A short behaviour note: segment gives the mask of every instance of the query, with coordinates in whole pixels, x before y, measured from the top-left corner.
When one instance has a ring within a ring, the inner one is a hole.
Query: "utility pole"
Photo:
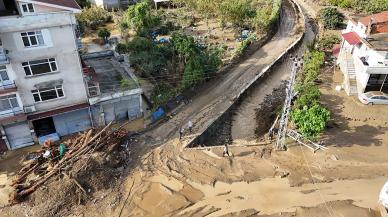
[[[289,115],[291,108],[291,103],[293,98],[295,94],[294,89],[294,84],[296,79],[296,75],[301,66],[301,58],[291,56],[290,58],[292,61],[292,69],[289,82],[286,89],[286,97],[280,121],[279,128],[277,136],[276,144],[276,148],[279,150],[286,150],[287,148],[286,144],[285,143],[285,138],[287,134],[287,128]]]

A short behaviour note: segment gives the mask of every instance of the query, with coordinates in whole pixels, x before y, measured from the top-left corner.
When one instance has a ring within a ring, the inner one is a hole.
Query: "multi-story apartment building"
[[[388,11],[387,11],[358,19],[357,21],[349,19],[347,27],[342,33],[342,37],[343,39],[340,48],[341,48],[338,60],[341,70],[344,75],[344,88],[348,95],[355,95],[370,91],[380,91],[388,93]]]
[[[74,0],[0,0],[0,36],[1,40],[0,49],[0,129],[3,143],[9,150],[29,145],[49,137],[55,138],[84,130],[92,126],[87,94],[83,78],[82,68],[77,47],[76,26],[75,13],[82,11]]]

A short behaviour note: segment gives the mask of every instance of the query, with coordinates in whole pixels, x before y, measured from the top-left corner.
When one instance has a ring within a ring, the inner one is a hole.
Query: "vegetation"
[[[149,37],[150,36],[150,32],[152,29],[160,24],[160,18],[152,13],[151,7],[148,1],[143,1],[141,2],[130,6],[127,10],[123,18],[121,25],[123,27],[128,27],[135,31],[137,35],[145,37]]]
[[[109,38],[111,34],[109,30],[105,28],[101,28],[100,30],[99,28],[98,35],[104,42],[105,43],[109,42],[108,41],[108,37]]]
[[[153,10],[149,2],[145,0],[134,5],[130,6],[119,21],[119,27],[123,35],[128,34],[130,29],[136,34],[129,42],[116,45],[116,51],[121,54],[128,54],[129,60],[141,74],[141,76],[149,78],[156,85],[155,92],[152,97],[156,107],[166,102],[174,96],[185,90],[201,83],[214,76],[215,73],[221,64],[221,57],[226,48],[222,46],[204,44],[192,37],[185,34],[181,31],[176,31],[178,25],[165,18],[169,16],[162,12]],[[184,5],[186,9],[190,10],[192,14],[182,13],[183,21],[187,20],[187,25],[181,26],[189,26],[195,24],[196,16],[200,16],[208,23],[208,19],[216,19],[223,28],[226,25],[235,27],[239,33],[243,29],[253,29],[259,32],[267,31],[270,27],[278,21],[280,12],[281,0],[173,0],[177,4]],[[236,50],[236,55],[241,55],[256,38],[256,34],[250,34],[249,37],[242,41]],[[155,33],[162,34],[169,34],[171,32],[170,37],[161,44],[155,37]],[[177,11],[185,12],[186,11],[177,9]]]
[[[81,13],[77,15],[77,19],[80,24],[80,25],[92,28],[92,29],[96,29],[103,24],[112,20],[112,16],[111,13],[100,7],[93,5],[91,7],[87,7],[83,9]]]
[[[312,50],[308,52],[304,60],[303,72],[298,78],[297,84],[295,88],[298,94],[298,96],[294,103],[294,105],[291,114],[291,118],[292,122],[296,125],[302,135],[306,138],[310,139],[314,139],[324,130],[328,120],[330,119],[330,112],[319,103],[321,94],[318,87],[314,83],[318,76],[320,68],[324,62],[324,53],[316,50]]]
[[[336,35],[333,34],[322,37],[318,42],[317,45],[317,49],[321,51],[327,51],[331,49],[332,49],[333,45],[336,44],[340,43],[341,41],[340,37],[337,35]]]
[[[359,12],[376,13],[388,10],[388,1],[386,0],[329,0],[329,3],[335,6],[337,6],[343,8],[350,8],[355,10]]]
[[[331,29],[335,29],[340,26],[343,22],[344,17],[343,16],[336,8],[332,7],[326,7],[319,12],[319,18],[320,20],[323,24],[325,28]]]
[[[280,13],[281,0],[228,0],[174,0],[175,4],[184,5],[191,10],[203,15],[205,19],[214,18],[218,19],[221,26],[224,27],[227,22],[234,26],[242,28],[248,27],[254,29],[258,32],[263,32],[269,29],[269,27],[277,21]]]
[[[221,53],[219,49],[203,49],[199,47],[191,36],[188,36],[180,32],[172,34],[171,43],[163,44],[156,43],[150,38],[138,36],[134,37],[128,44],[120,44],[116,47],[116,51],[120,53],[130,53],[129,58],[130,62],[136,66],[138,70],[142,72],[143,76],[154,79],[157,86],[154,98],[157,106],[164,103],[174,95],[186,89],[204,81],[212,76],[217,70],[221,63],[220,57]]]
[[[234,55],[236,56],[240,56],[248,49],[249,45],[253,43],[256,39],[255,35],[251,34],[253,35],[251,35],[247,38],[240,42],[240,43],[236,49]]]

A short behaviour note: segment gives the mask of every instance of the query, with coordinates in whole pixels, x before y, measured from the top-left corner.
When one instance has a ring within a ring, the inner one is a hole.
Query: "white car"
[[[369,92],[363,93],[359,95],[359,99],[362,103],[367,105],[382,104],[388,104],[388,94],[378,91],[373,91]]]

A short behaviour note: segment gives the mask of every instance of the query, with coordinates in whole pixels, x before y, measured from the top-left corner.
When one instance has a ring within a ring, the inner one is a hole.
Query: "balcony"
[[[356,68],[360,70],[361,72],[365,72],[369,74],[388,74],[388,65],[383,63],[381,64],[376,64],[372,65],[368,63],[368,61],[363,57],[359,57],[361,58],[355,58],[355,62]]]
[[[5,51],[1,45],[1,40],[0,42],[0,65],[10,64],[9,63],[9,61],[6,50]]]
[[[10,80],[6,81],[0,82],[0,95],[3,94],[5,94],[15,92],[17,91],[17,87],[14,81],[8,81]]]
[[[24,112],[24,109],[20,107],[16,107],[10,110],[0,111],[0,124],[4,124],[11,123],[16,121],[20,121],[27,120],[27,116]]]

